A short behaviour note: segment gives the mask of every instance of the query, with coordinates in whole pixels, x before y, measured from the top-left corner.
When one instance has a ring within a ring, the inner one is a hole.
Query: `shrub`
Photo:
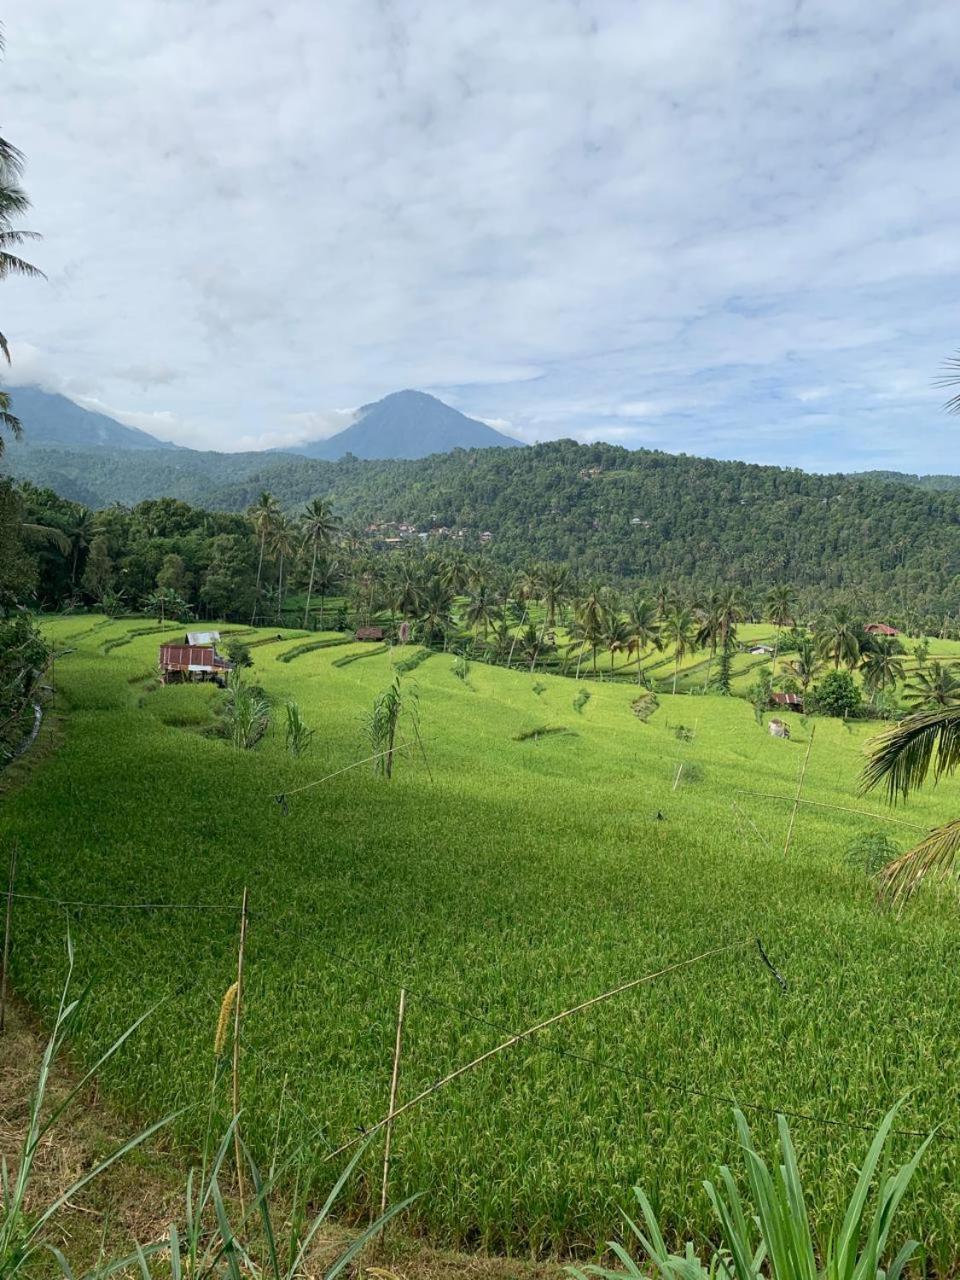
[[[883,832],[874,832],[861,836],[846,849],[845,860],[850,866],[863,871],[869,876],[875,875],[892,860],[899,856],[901,850],[898,845]]]
[[[294,757],[300,757],[308,750],[316,730],[307,728],[301,717],[298,702],[292,701],[286,704],[286,748]]]
[[[239,671],[235,670],[230,673],[227,689],[227,699],[224,716],[232,743],[237,750],[251,749],[263,736],[269,725],[270,713],[269,702],[260,686],[249,686],[245,684]]]
[[[829,673],[816,687],[814,691],[815,709],[823,714],[841,718],[857,714],[862,704],[862,697],[860,689],[849,672],[843,671],[835,671]]]
[[[240,639],[232,639],[226,645],[226,655],[236,668],[240,669],[251,667],[254,662],[248,645]]]

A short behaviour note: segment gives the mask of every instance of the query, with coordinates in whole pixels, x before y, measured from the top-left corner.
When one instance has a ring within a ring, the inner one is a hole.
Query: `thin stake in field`
[[[650,983],[661,977],[711,957],[755,944],[752,938],[713,948],[622,984],[610,990],[590,998],[571,1008],[554,1015],[510,1037],[498,1045],[451,1072],[402,1105],[393,1109],[376,1123],[325,1156],[323,1162],[329,1162],[382,1129],[399,1116],[414,1108],[427,1098],[488,1060],[539,1032],[573,1015],[639,986]]]
[[[2,972],[0,972],[0,1033],[4,1031],[12,923],[12,916],[17,855],[17,844],[12,843],[8,875],[2,960]]]
[[[785,856],[789,853],[790,846],[798,810],[800,804],[805,773],[812,749],[816,728],[814,724],[811,729],[806,752],[802,764],[798,781],[797,790],[791,813],[783,851]]]
[[[389,1100],[388,1116],[395,1111],[399,1077],[399,1069],[402,1046],[402,1037],[406,1003],[406,989],[401,987],[400,993]],[[388,1185],[391,1156],[392,1128],[392,1119],[386,1123],[380,1210],[380,1218],[384,1217],[387,1209]]]
[[[238,949],[237,984],[234,1011],[234,1030],[232,1052],[232,1071],[231,1092],[234,1123],[234,1149],[240,1206],[242,1212],[244,1207],[244,1187],[241,1142],[239,1130],[239,1116],[240,1100],[239,1085],[241,1008],[243,993],[244,959],[248,920],[248,890],[246,886],[243,891],[240,920],[240,931]]]
[[[818,801],[803,797],[799,799],[800,804],[866,817],[878,821],[891,822],[908,828],[915,831],[924,831],[928,829],[921,826],[890,815],[879,813],[874,813],[868,810]],[[790,797],[781,794],[760,792],[738,788],[737,795],[791,802]]]

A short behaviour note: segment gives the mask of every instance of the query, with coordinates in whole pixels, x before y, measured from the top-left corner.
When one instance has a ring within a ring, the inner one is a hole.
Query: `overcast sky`
[[[176,442],[228,449],[265,447],[328,434],[349,420],[343,411],[405,386],[427,390],[527,441],[563,436],[832,470],[868,467],[960,471],[959,421],[943,414],[933,382],[945,357],[960,346],[959,9],[955,0],[715,0],[394,0],[29,0],[7,16],[2,132],[27,153],[32,225],[45,237],[29,251],[49,281],[3,283],[2,326],[15,350],[11,381],[36,382]]]

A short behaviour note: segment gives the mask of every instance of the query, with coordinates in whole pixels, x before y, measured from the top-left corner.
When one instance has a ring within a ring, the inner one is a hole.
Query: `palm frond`
[[[946,773],[951,773],[960,763],[960,707],[955,706],[911,716],[877,736],[868,745],[869,758],[861,778],[861,794],[881,784],[885,785],[892,802],[899,796],[906,798],[910,791],[922,785],[933,763],[935,782]]]
[[[0,332],[0,352],[5,358],[8,364],[11,364],[11,358],[9,350],[9,346],[6,337]]]
[[[37,267],[16,256],[0,250],[0,280],[12,275],[20,275],[25,277],[45,279],[45,273]]]
[[[933,386],[938,389],[946,389],[960,385],[960,352],[944,361],[944,373],[934,381]],[[960,413],[960,392],[950,398],[943,407],[947,412],[955,414]]]
[[[30,540],[36,543],[55,547],[65,556],[71,552],[71,541],[60,529],[50,526],[24,522],[21,526],[21,532]]]
[[[940,879],[948,877],[954,870],[960,851],[960,819],[956,819],[935,829],[918,844],[886,865],[879,874],[881,895],[896,905],[901,905],[920,885],[930,875]]]

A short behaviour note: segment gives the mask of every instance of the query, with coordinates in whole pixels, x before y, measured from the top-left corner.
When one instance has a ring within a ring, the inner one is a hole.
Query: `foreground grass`
[[[913,833],[876,819],[804,808],[788,859],[782,852],[790,805],[739,793],[743,788],[792,798],[809,731],[798,720],[791,743],[769,739],[739,699],[665,697],[648,725],[631,714],[631,689],[596,683],[578,712],[571,680],[472,665],[465,685],[438,654],[415,670],[429,769],[411,754],[388,785],[360,767],[294,796],[294,791],[366,755],[359,719],[391,677],[396,651],[334,668],[350,648],[320,649],[280,662],[303,637],[254,648],[254,676],[277,701],[294,696],[317,735],[312,752],[299,762],[286,755],[279,732],[245,755],[201,734],[217,696],[211,688],[152,688],[156,634],[106,649],[138,625],[72,618],[49,623],[50,635],[77,650],[56,664],[66,740],[3,805],[2,836],[20,841],[19,891],[70,900],[209,903],[218,911],[68,909],[80,965],[98,984],[80,1035],[81,1053],[117,1033],[155,999],[164,1002],[103,1080],[117,1106],[156,1116],[204,1094],[219,1002],[236,969],[236,911],[244,885],[252,896],[242,1057],[244,1133],[261,1159],[276,1139],[310,1140],[318,1187],[334,1180],[324,1154],[385,1112],[399,983],[411,986],[401,1083],[403,1099],[530,1023],[634,977],[714,946],[760,936],[790,984],[784,995],[748,947],[603,1005],[490,1062],[397,1123],[393,1191],[424,1191],[409,1220],[439,1242],[529,1251],[596,1246],[614,1230],[625,1189],[640,1180],[673,1233],[710,1229],[707,1199],[690,1193],[706,1169],[737,1155],[729,1136],[729,1099],[814,1114],[837,1123],[793,1122],[805,1172],[827,1214],[838,1206],[851,1162],[888,1105],[909,1090],[902,1127],[959,1130],[960,912],[950,899],[929,897],[900,924],[876,911],[869,882],[843,861],[855,837],[879,829],[908,841]],[[960,1204],[952,1144],[941,1140],[929,1150],[904,1213],[944,1269],[960,1255]],[[49,1012],[60,978],[65,909],[21,898],[15,914],[14,982],[41,1012]],[[887,815],[879,801],[852,799],[867,727],[820,721],[806,776],[806,795]],[[379,1150],[350,1205],[357,1222],[379,1201]],[[927,794],[901,816],[927,825],[951,813],[950,795]],[[181,1139],[195,1142],[201,1121],[189,1112],[178,1124]],[[773,1120],[751,1114],[758,1142],[773,1141]],[[573,731],[514,741],[519,734],[545,725]]]

